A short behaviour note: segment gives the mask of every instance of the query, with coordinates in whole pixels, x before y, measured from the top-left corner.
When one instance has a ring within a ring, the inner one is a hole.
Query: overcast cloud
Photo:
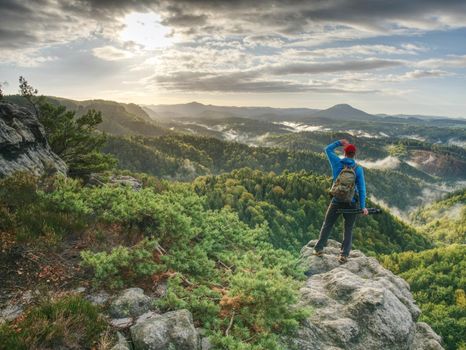
[[[73,98],[114,98],[142,103],[187,102],[192,99],[211,103],[254,104],[253,99],[272,106],[303,106],[320,108],[344,102],[375,112],[434,113],[466,117],[466,106],[464,100],[466,68],[466,0],[389,0],[369,1],[349,0],[281,1],[179,0],[175,1],[153,0],[1,0],[0,5],[0,80],[9,82],[10,92],[14,92],[17,76],[23,74],[43,92]]]

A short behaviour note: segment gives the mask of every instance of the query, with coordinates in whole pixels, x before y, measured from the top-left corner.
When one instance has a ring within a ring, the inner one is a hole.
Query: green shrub
[[[51,348],[70,348],[89,349],[99,339],[99,335],[103,332],[106,327],[105,322],[99,314],[98,309],[80,296],[71,295],[55,301],[51,300],[46,301],[28,311],[24,317],[16,323],[6,324],[0,327],[0,349],[7,349],[24,350]]]
[[[62,198],[58,200],[52,200],[54,190],[59,184],[68,186],[72,184],[75,191],[80,187],[79,183],[59,176],[55,178],[39,178],[29,173],[20,172],[0,180],[0,229],[11,230],[15,233],[17,239],[21,241],[35,241],[40,242],[45,237],[60,237],[71,232],[78,232],[86,226],[86,217],[74,208],[65,207],[68,198]],[[66,187],[66,193],[73,193]]]
[[[223,319],[221,332],[217,331],[212,339],[216,345],[230,349],[281,349],[278,334],[285,335],[291,335],[298,327],[300,321],[310,314],[310,309],[296,309],[292,306],[298,302],[298,283],[291,278],[285,276],[276,268],[266,268],[261,261],[253,254],[247,254],[235,273],[231,276],[229,289],[220,302],[222,308],[221,313]]]
[[[219,342],[228,341],[229,337],[224,334],[229,322],[229,314],[225,314],[221,302],[227,296],[234,298],[239,297],[240,284],[247,283],[243,302],[237,312],[231,331],[237,338],[236,343],[246,346],[261,344],[277,344],[278,334],[286,333],[295,327],[299,319],[298,315],[286,310],[296,301],[298,285],[292,278],[303,276],[296,266],[296,256],[289,252],[275,247],[270,243],[271,229],[264,223],[253,227],[240,220],[237,213],[227,208],[212,210],[207,209],[206,197],[196,194],[189,184],[170,184],[164,192],[148,187],[138,191],[119,186],[83,187],[79,181],[61,177],[56,177],[48,180],[46,185],[31,179],[23,179],[15,190],[15,182],[7,185],[22,195],[13,197],[8,207],[15,220],[15,226],[36,235],[43,235],[46,227],[66,233],[76,232],[69,223],[79,222],[86,229],[98,228],[101,236],[114,227],[128,237],[122,241],[138,243],[128,246],[121,245],[105,251],[85,251],[81,253],[83,267],[91,269],[95,284],[118,288],[151,283],[168,278],[169,282],[167,295],[159,301],[159,307],[165,310],[187,308],[193,313],[195,322],[209,330],[211,334],[220,334]],[[250,298],[257,298],[258,302],[255,308],[244,302]],[[274,303],[267,303],[266,298],[277,299]],[[14,203],[24,196],[22,203]],[[69,222],[60,222],[65,216]]]
[[[90,251],[81,251],[82,265],[92,269],[94,274],[94,280],[97,285],[105,285],[111,288],[120,288],[127,284],[134,283],[146,277],[150,276],[157,271],[162,269],[163,267],[156,264],[153,260],[154,249],[159,244],[155,241],[148,240],[144,240],[132,247],[128,247],[120,246],[112,249],[110,253],[104,252],[93,253]]]

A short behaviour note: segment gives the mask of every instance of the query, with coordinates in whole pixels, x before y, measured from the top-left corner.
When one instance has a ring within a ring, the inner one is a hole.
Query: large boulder
[[[301,252],[302,262],[307,270],[308,280],[302,288],[299,307],[311,306],[313,311],[294,338],[289,340],[290,345],[302,350],[337,349],[365,350],[372,349],[397,350],[441,350],[440,338],[426,323],[416,322],[420,312],[405,281],[381,266],[376,259],[366,256],[358,250],[352,252],[347,263],[342,265],[337,261],[340,245],[337,241],[330,240],[321,258],[311,254],[316,241],[311,241]]]
[[[165,350],[169,349],[178,350],[199,350],[201,346],[200,336],[194,326],[191,313],[186,310],[177,310],[160,315],[154,314],[150,317],[142,318],[138,320],[136,324],[130,328],[131,335],[135,350]]]
[[[111,303],[109,310],[111,316],[115,318],[122,318],[137,317],[145,313],[150,310],[151,304],[151,298],[145,295],[143,290],[140,288],[130,288],[121,292]]]
[[[65,174],[67,170],[66,164],[51,150],[47,142],[44,129],[34,114],[27,109],[8,103],[1,102],[0,105],[0,177],[8,176],[18,171],[27,171],[38,175],[42,174],[47,170],[57,171]]]

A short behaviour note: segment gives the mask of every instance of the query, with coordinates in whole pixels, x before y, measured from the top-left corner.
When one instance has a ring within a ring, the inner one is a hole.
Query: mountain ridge
[[[372,113],[368,113],[347,103],[339,103],[324,109],[320,109],[305,107],[278,107],[256,106],[225,106],[210,104],[205,104],[195,101],[187,103],[175,104],[140,104],[145,108],[155,111],[185,108],[193,108],[196,110],[200,110],[213,109],[217,111],[236,111],[236,113],[243,113],[247,116],[255,116],[256,118],[262,114],[267,114],[275,116],[281,113],[293,114],[296,116],[310,116],[323,111],[335,111],[339,109],[346,108],[352,111],[357,111],[365,116],[372,116],[376,118],[388,118],[407,119],[411,118],[425,120],[433,120],[440,119],[444,121],[446,119],[466,123],[466,122],[463,118],[450,116],[437,116],[417,114],[404,114]]]

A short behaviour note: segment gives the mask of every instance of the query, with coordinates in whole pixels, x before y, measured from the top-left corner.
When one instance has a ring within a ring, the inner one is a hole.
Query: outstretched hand
[[[344,147],[349,144],[349,141],[346,139],[341,139],[340,142],[342,145]]]

